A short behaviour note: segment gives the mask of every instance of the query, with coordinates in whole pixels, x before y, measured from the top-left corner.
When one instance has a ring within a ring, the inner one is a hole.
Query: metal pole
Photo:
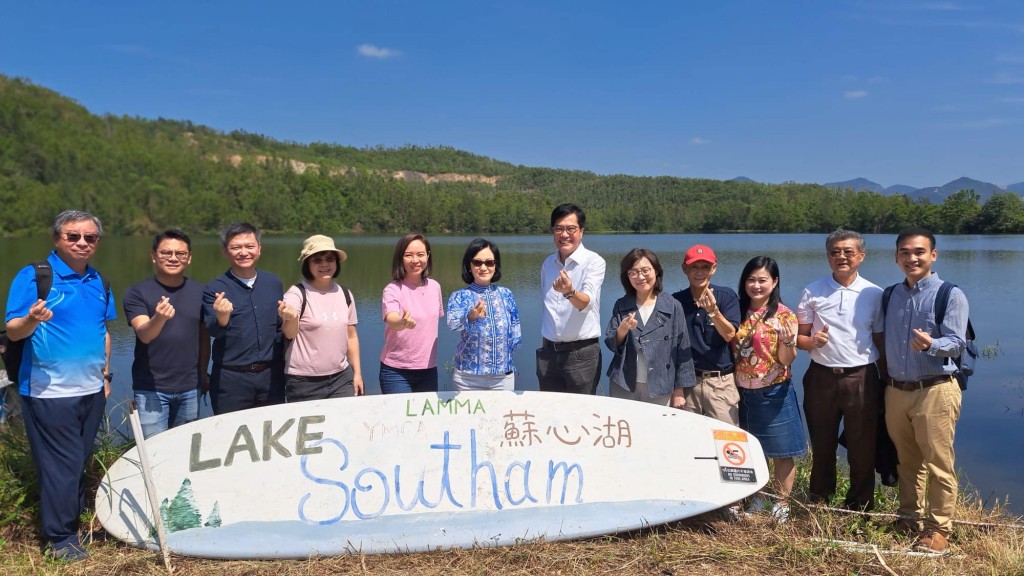
[[[142,469],[143,477],[152,513],[157,529],[157,538],[168,573],[174,573],[170,561],[170,554],[166,542],[163,519],[160,513],[159,502],[152,476],[148,454],[145,447],[145,440],[137,410],[134,400],[129,400],[129,415]]]

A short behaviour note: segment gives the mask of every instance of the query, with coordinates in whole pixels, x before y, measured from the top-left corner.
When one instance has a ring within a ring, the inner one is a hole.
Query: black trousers
[[[548,343],[536,351],[537,371],[540,391],[566,392],[595,395],[599,381],[602,362],[600,343],[596,342],[573,349],[557,350]]]
[[[43,539],[57,550],[70,544],[79,545],[78,533],[79,517],[85,506],[85,468],[92,456],[96,437],[105,411],[106,399],[102,389],[96,393],[83,396],[60,398],[35,398],[22,396],[24,424],[39,479],[41,530]]]

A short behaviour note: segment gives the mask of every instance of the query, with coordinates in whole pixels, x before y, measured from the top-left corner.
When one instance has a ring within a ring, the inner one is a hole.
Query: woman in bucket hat
[[[286,396],[288,402],[364,395],[364,390],[359,351],[356,307],[350,291],[336,283],[340,263],[347,259],[346,253],[335,246],[333,239],[323,235],[314,235],[305,240],[299,256],[303,281],[293,286],[285,293],[282,305],[284,321],[282,331],[291,342],[285,353],[287,381]]]

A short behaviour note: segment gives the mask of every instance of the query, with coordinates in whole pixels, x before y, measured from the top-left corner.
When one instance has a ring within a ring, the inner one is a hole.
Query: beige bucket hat
[[[314,254],[319,252],[332,251],[337,253],[339,262],[344,262],[347,258],[347,254],[336,247],[333,239],[324,235],[313,235],[304,240],[303,247],[298,260],[303,261]]]

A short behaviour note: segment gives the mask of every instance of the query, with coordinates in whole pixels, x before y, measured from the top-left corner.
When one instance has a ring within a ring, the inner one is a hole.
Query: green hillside
[[[398,232],[413,229],[434,233],[535,233],[545,231],[552,206],[572,201],[587,209],[589,231],[654,232],[721,232],[725,231],[820,232],[842,226],[866,232],[893,232],[911,223],[929,226],[940,232],[1024,233],[1024,208],[1017,194],[998,194],[982,205],[972,192],[961,192],[937,205],[867,192],[839,191],[812,184],[780,184],[667,177],[600,176],[589,172],[519,166],[448,147],[357,148],[324,143],[298,144],[238,131],[225,134],[187,121],[94,115],[73,100],[26,80],[0,77],[0,235],[26,234],[46,229],[58,211],[73,207],[95,212],[113,234],[145,234],[173,225],[194,233],[215,231],[229,221],[246,219],[269,231],[295,233]]]

